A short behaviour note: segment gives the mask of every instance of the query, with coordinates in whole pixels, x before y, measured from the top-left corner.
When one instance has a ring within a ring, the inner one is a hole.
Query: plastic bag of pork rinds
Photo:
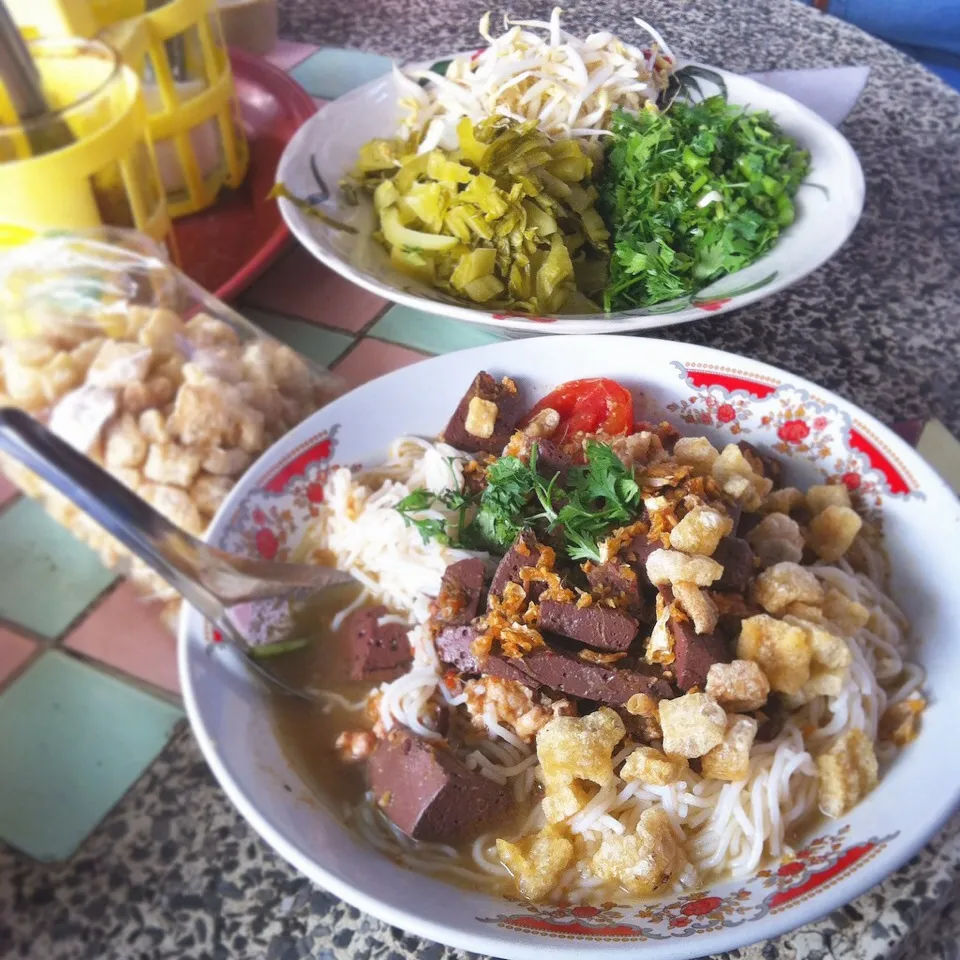
[[[87,233],[41,237],[0,257],[0,406],[16,406],[45,421],[52,430],[102,466],[189,534],[202,535],[229,491],[252,462],[278,438],[341,392],[340,380],[261,331],[167,262],[160,248],[136,233],[101,230]],[[2,469],[26,494],[38,499],[55,519],[98,552],[105,564],[129,576],[142,595],[162,602],[165,622],[173,629],[181,604],[175,591],[67,500],[20,465],[6,457]]]

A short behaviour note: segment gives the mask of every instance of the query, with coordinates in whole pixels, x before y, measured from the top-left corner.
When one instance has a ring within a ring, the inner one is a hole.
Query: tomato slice
[[[556,410],[560,416],[560,425],[554,438],[561,444],[570,436],[579,432],[590,433],[602,432],[611,435],[627,435],[633,428],[633,398],[629,391],[615,381],[603,378],[572,380],[559,386],[536,404],[521,424],[526,425],[542,410],[548,408]]]

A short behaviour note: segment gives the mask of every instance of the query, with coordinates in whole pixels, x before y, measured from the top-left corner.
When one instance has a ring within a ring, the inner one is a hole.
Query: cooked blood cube
[[[404,730],[395,730],[379,743],[368,763],[367,774],[377,805],[402,832],[414,839],[427,842],[452,843],[472,838],[506,811],[510,802],[503,787],[469,769],[446,748],[435,746]]]
[[[468,623],[477,615],[484,582],[485,565],[482,559],[470,558],[449,565],[443,574],[441,586],[435,605],[437,619],[445,623],[458,625]]]
[[[461,673],[474,674],[482,674],[515,681],[534,687],[540,686],[515,665],[520,662],[494,653],[489,654],[481,666],[471,649],[473,643],[481,633],[478,629],[470,625],[447,627],[437,637],[435,643],[438,654],[442,662],[453,667]]]
[[[671,620],[669,626],[673,637],[675,658],[673,666],[677,685],[682,691],[687,691],[696,686],[702,690],[706,687],[707,674],[711,665],[715,663],[729,663],[732,658],[726,643],[722,638],[714,634],[697,634],[690,620],[679,622]]]
[[[632,611],[640,610],[641,604],[637,574],[633,568],[625,564],[612,560],[597,565],[589,564],[585,571],[587,579],[595,595],[599,598],[610,598],[619,606]]]
[[[351,679],[383,681],[393,679],[402,674],[413,659],[406,628],[402,623],[379,623],[389,612],[382,606],[364,608],[356,611],[346,618],[341,629],[348,672]]]
[[[531,531],[524,530],[518,536],[515,542],[501,560],[495,572],[490,589],[490,596],[502,597],[506,584],[511,581],[523,585],[518,572],[525,567],[535,567],[540,557],[540,547]],[[544,583],[531,582],[529,586],[529,594],[534,599],[546,588]]]
[[[613,667],[583,660],[572,653],[542,645],[514,662],[523,673],[540,685],[580,698],[612,706],[624,706],[631,697],[640,693],[660,699],[672,696],[671,686],[648,667],[634,669]],[[532,685],[529,678],[526,685]]]
[[[625,652],[638,634],[638,622],[626,614],[616,610],[596,605],[580,608],[573,603],[563,603],[552,600],[542,600],[539,606],[539,627],[580,642],[599,650],[617,652]]]
[[[713,590],[744,593],[754,572],[754,553],[748,542],[738,537],[730,537],[722,538],[712,558],[723,567],[723,574],[712,586]]]
[[[499,383],[487,373],[482,371],[478,374],[462,399],[443,433],[443,441],[461,450],[472,453],[483,452],[499,455],[508,441],[522,412],[519,394],[515,383],[507,377]]]

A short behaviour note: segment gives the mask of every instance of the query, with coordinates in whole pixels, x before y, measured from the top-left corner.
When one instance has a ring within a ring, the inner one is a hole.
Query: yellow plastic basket
[[[179,217],[211,206],[223,186],[238,187],[246,175],[249,159],[216,0],[168,0],[164,2],[141,0],[7,0],[16,21],[27,34],[90,36],[96,33],[119,51],[124,61],[140,77],[147,109],[149,129],[171,216]]]
[[[112,38],[127,29],[129,40],[119,42],[126,60],[140,74],[149,116],[149,127],[171,215],[177,217],[211,206],[223,186],[239,187],[246,175],[249,159],[247,145],[239,118],[231,69],[215,0],[170,0],[157,8],[143,12],[135,19],[145,24],[146,46],[129,23],[130,0],[102,0],[95,4],[95,13]]]

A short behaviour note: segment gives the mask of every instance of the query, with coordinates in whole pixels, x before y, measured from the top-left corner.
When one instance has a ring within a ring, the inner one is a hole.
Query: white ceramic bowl
[[[709,67],[724,77],[729,101],[756,110],[765,110],[811,154],[811,172],[796,198],[797,218],[768,254],[752,266],[715,282],[694,296],[648,308],[615,313],[540,317],[495,313],[481,306],[467,306],[401,273],[391,266],[386,252],[371,238],[375,223],[371,204],[365,198],[359,207],[344,206],[335,194],[321,209],[357,228],[356,236],[335,230],[304,214],[287,200],[279,200],[281,212],[292,233],[313,255],[346,278],[387,299],[412,307],[504,331],[576,334],[630,332],[700,319],[711,313],[723,313],[773,295],[803,278],[834,255],[857,225],[864,201],[864,181],[859,162],[849,143],[835,128],[800,103],[751,79]],[[394,137],[400,115],[394,78],[387,74],[334,101],[305,123],[286,147],[276,177],[298,196],[305,197],[318,190],[310,165],[311,154],[322,178],[331,190],[354,168],[360,146],[375,137]],[[704,93],[716,92],[710,83],[702,82]]]
[[[893,567],[893,592],[922,642],[918,656],[927,670],[930,702],[918,741],[903,750],[872,793],[847,818],[824,825],[792,864],[776,865],[751,880],[721,883],[691,896],[672,896],[643,908],[529,907],[456,888],[397,866],[352,834],[302,787],[274,739],[261,690],[230,652],[212,643],[200,615],[187,609],[180,629],[180,669],[187,710],[204,754],[232,801],[264,839],[303,873],[338,896],[394,925],[461,948],[512,960],[568,954],[594,959],[637,955],[639,943],[649,959],[702,957],[780,934],[842,906],[914,855],[954,808],[960,794],[955,705],[959,687],[960,561],[960,504],[943,482],[909,446],[867,414],[810,382],[754,361],[683,343],[616,337],[553,337],[522,340],[448,354],[386,375],[337,400],[274,445],[243,478],[220,511],[208,536],[213,544],[239,552],[281,557],[295,544],[331,464],[378,463],[391,439],[403,433],[437,435],[477,370],[514,376],[535,399],[562,381],[582,377],[609,376],[637,389],[638,417],[668,416],[685,432],[705,434],[718,445],[740,437],[781,456],[789,481],[802,486],[833,474],[861,491],[883,520]]]

